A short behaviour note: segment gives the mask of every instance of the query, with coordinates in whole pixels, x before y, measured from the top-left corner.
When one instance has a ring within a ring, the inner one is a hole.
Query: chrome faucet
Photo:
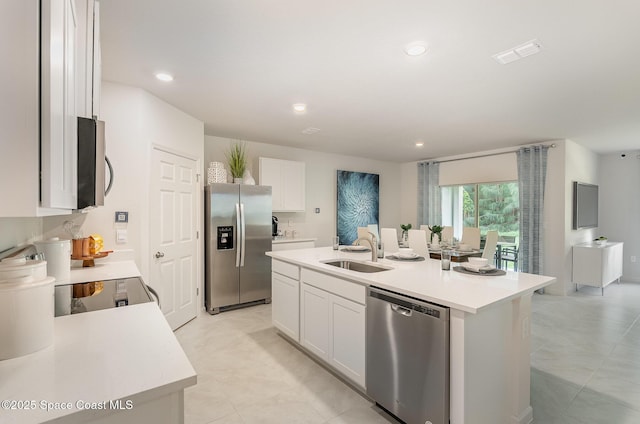
[[[358,243],[359,245],[361,241],[365,241],[370,245],[372,254],[372,258],[371,261],[373,262],[377,262],[378,255],[377,252],[377,245],[378,247],[377,240],[375,234],[374,234],[370,232],[368,233],[370,237],[363,237],[356,240],[357,245]]]

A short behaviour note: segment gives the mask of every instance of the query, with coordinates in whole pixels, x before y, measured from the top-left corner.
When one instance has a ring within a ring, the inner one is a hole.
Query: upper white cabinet
[[[260,185],[272,186],[272,206],[273,212],[301,212],[305,211],[305,164],[302,162],[260,157],[259,161]]]
[[[78,25],[77,67],[76,78],[78,90],[77,102],[77,115],[86,118],[99,117],[101,66],[99,13],[99,2],[92,0],[75,0],[79,26]]]
[[[77,205],[77,151],[76,76],[78,37],[78,18],[74,0],[51,0],[42,2],[41,53],[41,136],[40,144],[41,156],[41,203],[43,207],[66,209],[74,209]]]
[[[77,205],[77,116],[92,116],[94,105],[87,114],[86,102],[87,90],[85,67],[79,62],[88,59],[83,49],[87,42],[87,35],[91,34],[92,54],[95,58],[96,44],[94,22],[88,23],[86,17],[95,15],[94,0],[51,0],[45,1],[3,0],[0,4],[0,54],[7,59],[3,65],[2,100],[0,104],[0,143],[4,154],[0,156],[0,189],[6,200],[0,206],[0,217],[20,217],[69,214]],[[97,70],[92,64],[91,86],[99,77],[99,61]],[[95,100],[92,88],[91,103]]]

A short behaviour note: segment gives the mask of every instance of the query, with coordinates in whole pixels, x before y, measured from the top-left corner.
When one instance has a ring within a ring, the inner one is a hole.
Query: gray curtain
[[[544,225],[543,221],[544,205],[544,192],[546,176],[548,146],[533,146],[522,148],[516,153],[517,158],[520,211],[519,253],[518,262],[521,271],[540,275],[543,271],[543,261],[542,250],[544,243]]]
[[[441,193],[439,185],[439,162],[419,162],[418,165],[418,220],[416,228],[420,225],[441,225],[442,218],[441,203]]]

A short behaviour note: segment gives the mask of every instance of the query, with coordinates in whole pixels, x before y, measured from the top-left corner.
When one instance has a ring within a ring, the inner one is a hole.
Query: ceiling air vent
[[[320,129],[318,128],[310,127],[303,130],[302,131],[303,134],[305,134],[309,135],[314,134],[320,131]]]
[[[518,60],[525,57],[535,54],[540,52],[542,47],[538,40],[534,39],[508,50],[499,53],[492,56],[497,62],[504,65]]]

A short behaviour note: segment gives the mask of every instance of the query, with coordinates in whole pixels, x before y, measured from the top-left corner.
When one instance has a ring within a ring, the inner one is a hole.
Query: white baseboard
[[[511,424],[531,424],[533,421],[533,411],[531,406],[528,406],[525,410],[521,412],[519,416],[512,416],[511,419]]]

